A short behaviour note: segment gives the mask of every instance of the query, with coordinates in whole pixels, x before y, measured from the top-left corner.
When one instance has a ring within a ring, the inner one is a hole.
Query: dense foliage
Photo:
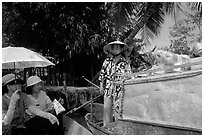
[[[202,41],[202,16],[201,3],[189,3],[189,8],[191,8],[191,12],[184,12],[184,13],[186,16],[186,18],[184,18],[176,23],[171,29],[170,33],[172,38],[171,44],[168,50],[169,50],[178,54],[185,54],[190,55],[191,53],[191,49],[195,42],[196,43],[201,43]]]
[[[75,74],[81,71],[77,68],[83,68],[84,72],[91,71],[90,67],[95,67],[100,65],[100,60],[98,64],[90,64],[91,59],[94,62],[98,62],[93,60],[101,59],[102,54],[101,50],[105,40],[102,40],[107,37],[107,25],[105,21],[108,18],[104,9],[104,3],[53,3],[36,3],[3,3],[3,46],[7,46],[7,42],[16,44],[14,46],[23,46],[34,50],[41,53],[45,56],[52,57],[50,58],[56,65],[53,71],[59,75],[59,77],[63,77],[65,71],[69,73],[67,77],[76,78],[71,74]],[[93,76],[100,68],[94,70],[95,72],[91,72]]]
[[[51,83],[55,85],[75,85],[80,86],[87,82],[80,79],[83,75],[91,80],[100,69],[105,56],[103,52],[103,46],[112,41],[117,39],[125,42],[132,46],[137,47],[133,40],[138,33],[140,33],[142,38],[146,43],[151,39],[158,35],[159,35],[160,29],[164,21],[165,13],[171,13],[175,11],[175,7],[179,7],[180,3],[165,2],[167,3],[157,2],[112,2],[108,3],[96,2],[2,2],[2,43],[3,47],[12,44],[16,46],[22,46],[33,50],[42,54],[57,65],[54,67],[49,67],[48,78]]]

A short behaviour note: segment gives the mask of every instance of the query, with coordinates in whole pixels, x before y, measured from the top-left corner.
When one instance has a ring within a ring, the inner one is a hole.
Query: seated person
[[[2,100],[2,134],[20,134],[19,131],[19,129],[25,129],[25,126],[23,125],[24,121],[24,115],[25,110],[30,106],[30,102],[26,95],[22,91],[22,87],[23,81],[13,74],[8,74],[2,77],[2,95],[3,93]]]
[[[38,116],[37,116],[28,110],[26,111],[27,115],[30,119],[25,124],[27,127],[30,134],[43,134],[43,132],[50,134],[54,134],[56,135],[63,134],[62,128],[60,128],[58,119],[52,114],[50,114],[54,112],[54,107],[52,102],[50,99],[42,89],[42,83],[43,81],[37,76],[32,76],[28,78],[26,84],[27,82],[26,93],[27,93],[29,98],[31,101],[32,105],[36,106],[37,108],[41,110],[40,115],[40,116]],[[50,119],[47,119],[43,117],[43,115],[51,115]],[[42,116],[41,118],[41,114]]]

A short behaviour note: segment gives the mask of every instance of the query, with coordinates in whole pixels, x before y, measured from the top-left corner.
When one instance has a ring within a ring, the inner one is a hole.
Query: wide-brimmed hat
[[[19,78],[19,76],[12,73],[5,75],[2,77],[2,86],[8,85],[11,84],[11,85],[16,84],[24,84],[24,81],[23,80]]]
[[[105,54],[109,55],[107,54],[112,53],[112,50],[111,45],[122,45],[123,47],[121,53],[124,52],[125,55],[128,56],[130,55],[131,51],[130,47],[126,44],[120,41],[115,41],[111,42],[109,44],[105,45],[103,49]]]
[[[40,77],[36,76],[31,76],[27,79],[26,83],[27,87],[32,86],[40,82],[44,82],[43,83],[45,82],[41,80]]]

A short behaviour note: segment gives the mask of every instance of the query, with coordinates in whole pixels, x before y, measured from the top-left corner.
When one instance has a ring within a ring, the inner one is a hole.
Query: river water
[[[84,119],[85,115],[88,113],[85,109],[81,108],[83,109],[79,109],[78,111],[74,112],[68,116],[84,127],[89,130],[89,129],[85,121],[85,117]]]

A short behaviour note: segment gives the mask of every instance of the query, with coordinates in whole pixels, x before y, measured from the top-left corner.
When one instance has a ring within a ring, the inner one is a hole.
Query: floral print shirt
[[[104,85],[104,96],[107,97],[112,97],[113,99],[113,108],[120,113],[122,113],[122,107],[121,100],[123,96],[124,92],[123,87],[124,89],[123,85],[114,84],[113,82],[120,81],[124,78],[121,76],[116,76],[116,73],[129,73],[131,72],[130,63],[123,57],[121,57],[117,63],[115,63],[112,57],[107,57],[104,62],[102,66],[102,68],[99,77],[99,81],[101,81]]]

